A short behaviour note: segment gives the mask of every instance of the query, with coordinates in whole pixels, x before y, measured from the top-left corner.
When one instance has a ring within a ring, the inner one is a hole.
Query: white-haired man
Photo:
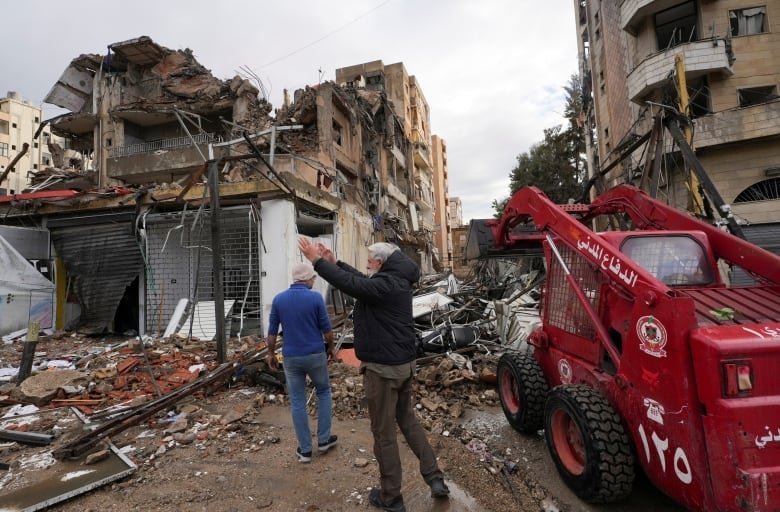
[[[396,431],[396,424],[420,463],[420,472],[435,498],[446,498],[449,492],[423,427],[419,423],[413,410],[411,393],[416,354],[416,338],[413,326],[412,303],[412,286],[420,277],[419,267],[396,246],[388,243],[375,243],[368,247],[367,276],[336,258],[332,251],[321,244],[314,245],[308,238],[299,237],[299,247],[304,256],[311,261],[317,273],[335,287],[356,299],[353,313],[355,350],[364,376],[364,387],[374,440],[374,453],[380,470],[380,487],[372,489],[369,494],[369,502],[375,507],[394,512],[406,511],[401,491],[402,471]]]

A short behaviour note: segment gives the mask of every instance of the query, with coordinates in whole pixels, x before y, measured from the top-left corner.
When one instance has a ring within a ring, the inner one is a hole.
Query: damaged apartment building
[[[223,298],[227,335],[263,334],[274,295],[288,286],[291,266],[298,261],[297,235],[309,235],[330,246],[342,260],[363,269],[369,244],[380,241],[394,242],[420,264],[423,272],[441,269],[448,250],[433,235],[447,226],[435,225],[434,165],[447,157],[433,159],[429,108],[414,78],[401,63],[385,66],[379,61],[337,70],[337,80],[298,89],[276,112],[260,92],[262,84],[238,76],[222,81],[197,62],[190,50],[171,50],[143,37],[110,45],[107,55],[83,54],[72,60],[44,100],[68,111],[47,121],[53,134],[63,137],[70,152],[81,155],[78,168],[48,167],[33,174],[33,182],[45,185],[0,198],[0,235],[15,240],[35,240],[34,247],[17,243],[16,251],[43,253],[54,273],[50,307],[52,328],[75,328],[86,333],[135,331],[152,335],[188,334],[213,338],[217,297]],[[343,313],[344,298],[317,282],[335,316]],[[439,142],[437,152],[446,151],[446,145]],[[36,237],[18,236],[21,231]]]

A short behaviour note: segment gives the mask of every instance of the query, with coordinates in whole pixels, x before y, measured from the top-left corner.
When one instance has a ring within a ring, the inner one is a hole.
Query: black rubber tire
[[[563,385],[555,388],[550,392],[545,409],[545,437],[549,451],[561,477],[570,489],[584,501],[595,503],[608,503],[625,499],[631,492],[635,476],[634,459],[629,437],[616,410],[595,390],[585,385]]]
[[[549,386],[545,378],[541,367],[531,354],[520,354],[506,352],[499,360],[497,368],[497,378],[499,397],[503,411],[510,425],[516,430],[523,433],[535,433],[543,428],[544,408],[549,390]]]

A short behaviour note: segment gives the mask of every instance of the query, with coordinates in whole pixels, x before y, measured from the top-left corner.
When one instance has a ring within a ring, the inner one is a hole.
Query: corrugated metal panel
[[[117,307],[127,287],[143,270],[143,260],[135,235],[132,231],[132,222],[128,222],[109,223],[51,228],[52,239],[58,255],[64,260],[68,274],[71,279],[71,289],[78,295],[82,308],[82,315],[80,321],[80,331],[85,332],[99,333],[111,330]],[[101,219],[96,216],[96,223]]]
[[[760,247],[776,254],[780,255],[780,223],[769,223],[746,226],[742,227],[744,233],[747,240]],[[745,272],[740,269],[736,269],[732,275],[732,285],[748,285],[754,282]]]

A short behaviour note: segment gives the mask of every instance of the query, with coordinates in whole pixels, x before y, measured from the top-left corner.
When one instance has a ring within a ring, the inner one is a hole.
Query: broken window
[[[689,81],[687,85],[689,100],[689,108],[691,116],[695,118],[711,113],[710,104],[710,92],[708,84],[707,77],[703,76],[701,78]]]
[[[333,118],[332,124],[333,136],[333,140],[337,145],[342,146],[343,144],[343,129],[341,125]]]
[[[660,50],[673,47],[681,44],[697,40],[697,15],[695,2],[691,0],[680,4],[660,12],[655,15],[655,25],[658,49]]]
[[[756,7],[744,9],[738,9],[729,11],[729,17],[731,32],[731,36],[738,36],[758,34],[767,32],[766,13],[766,6]]]
[[[760,104],[774,99],[778,98],[777,91],[777,87],[773,85],[774,86],[767,86],[747,88],[738,89],[739,105],[743,107]]]

